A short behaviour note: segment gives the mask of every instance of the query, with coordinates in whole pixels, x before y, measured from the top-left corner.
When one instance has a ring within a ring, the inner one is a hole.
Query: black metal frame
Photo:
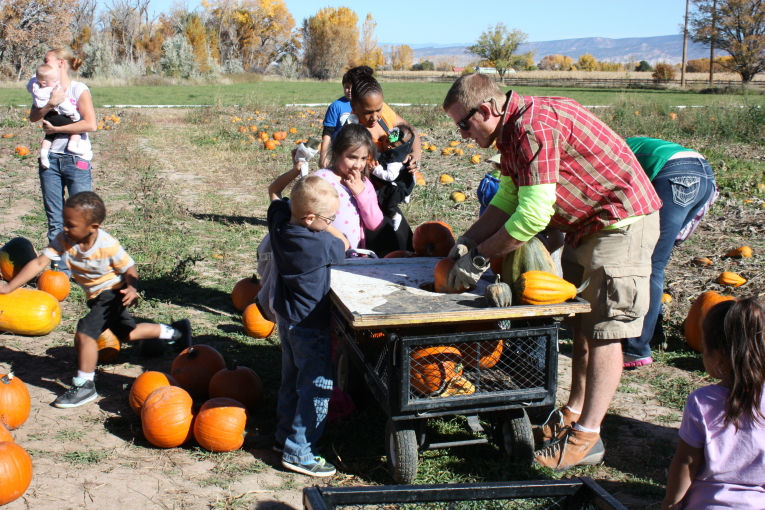
[[[335,488],[331,487],[312,487],[304,488],[303,506],[305,510],[335,510],[337,506],[412,503],[504,500],[565,497],[563,509],[572,510],[598,509],[605,510],[626,510],[626,508],[589,477],[581,477],[564,480],[547,480],[466,484],[408,485]]]

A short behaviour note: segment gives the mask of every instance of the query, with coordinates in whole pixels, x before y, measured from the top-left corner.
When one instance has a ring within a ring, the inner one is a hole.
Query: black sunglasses
[[[461,130],[465,131],[469,131],[469,127],[467,125],[467,121],[479,111],[481,105],[482,105],[493,100],[493,98],[491,99],[482,101],[479,105],[469,111],[466,116],[461,119],[461,120],[456,122],[456,124]]]

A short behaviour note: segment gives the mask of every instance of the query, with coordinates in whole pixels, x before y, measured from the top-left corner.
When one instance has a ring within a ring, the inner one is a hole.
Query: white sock
[[[410,202],[410,195],[408,195],[404,198],[404,202],[407,204],[411,203]]]
[[[581,411],[574,410],[574,409],[567,405],[564,407],[569,410],[572,413],[577,414],[581,414]]]
[[[574,422],[573,425],[573,429],[576,430],[589,433],[600,433],[600,426],[596,429],[589,429],[584,427],[580,425],[576,422]]]
[[[403,218],[401,214],[397,213],[392,217],[394,231],[398,231],[397,230],[401,224]]]
[[[167,340],[171,340],[175,331],[174,328],[164,324],[160,324],[161,330],[159,337],[160,339]]]
[[[88,381],[94,381],[95,372],[89,373],[88,373],[78,370],[77,377],[77,378],[82,379]]]
[[[79,148],[79,143],[70,141],[67,146],[67,151],[75,154],[82,155],[83,153]]]
[[[40,163],[43,168],[48,169],[50,165],[48,157],[49,151],[48,149],[41,149],[40,154]]]

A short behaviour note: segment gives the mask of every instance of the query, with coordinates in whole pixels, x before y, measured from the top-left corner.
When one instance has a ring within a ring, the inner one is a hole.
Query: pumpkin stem
[[[190,347],[187,352],[187,355],[190,359],[194,359],[199,356],[199,351],[193,347]]]
[[[584,290],[587,288],[590,282],[590,281],[589,277],[580,287],[576,289],[576,294],[578,295]]]
[[[253,274],[252,278],[251,279],[252,283],[257,285],[258,284],[260,283],[258,278],[257,275],[258,274]]]
[[[0,380],[3,384],[9,385],[14,377],[12,373],[9,372],[9,373],[3,376]]]
[[[237,360],[233,359],[229,362],[228,370],[236,370],[237,366]]]

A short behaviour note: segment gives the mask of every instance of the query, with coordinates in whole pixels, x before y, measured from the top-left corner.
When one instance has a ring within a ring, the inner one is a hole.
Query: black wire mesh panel
[[[383,331],[375,330],[368,330],[361,333],[357,336],[357,344],[362,352],[365,360],[369,363],[378,377],[387,388],[389,384],[388,377],[388,342]]]
[[[552,510],[565,509],[566,496],[551,498],[538,498],[517,500],[507,499],[472,501],[445,501],[402,503],[334,505],[334,508],[338,510],[466,510]]]

